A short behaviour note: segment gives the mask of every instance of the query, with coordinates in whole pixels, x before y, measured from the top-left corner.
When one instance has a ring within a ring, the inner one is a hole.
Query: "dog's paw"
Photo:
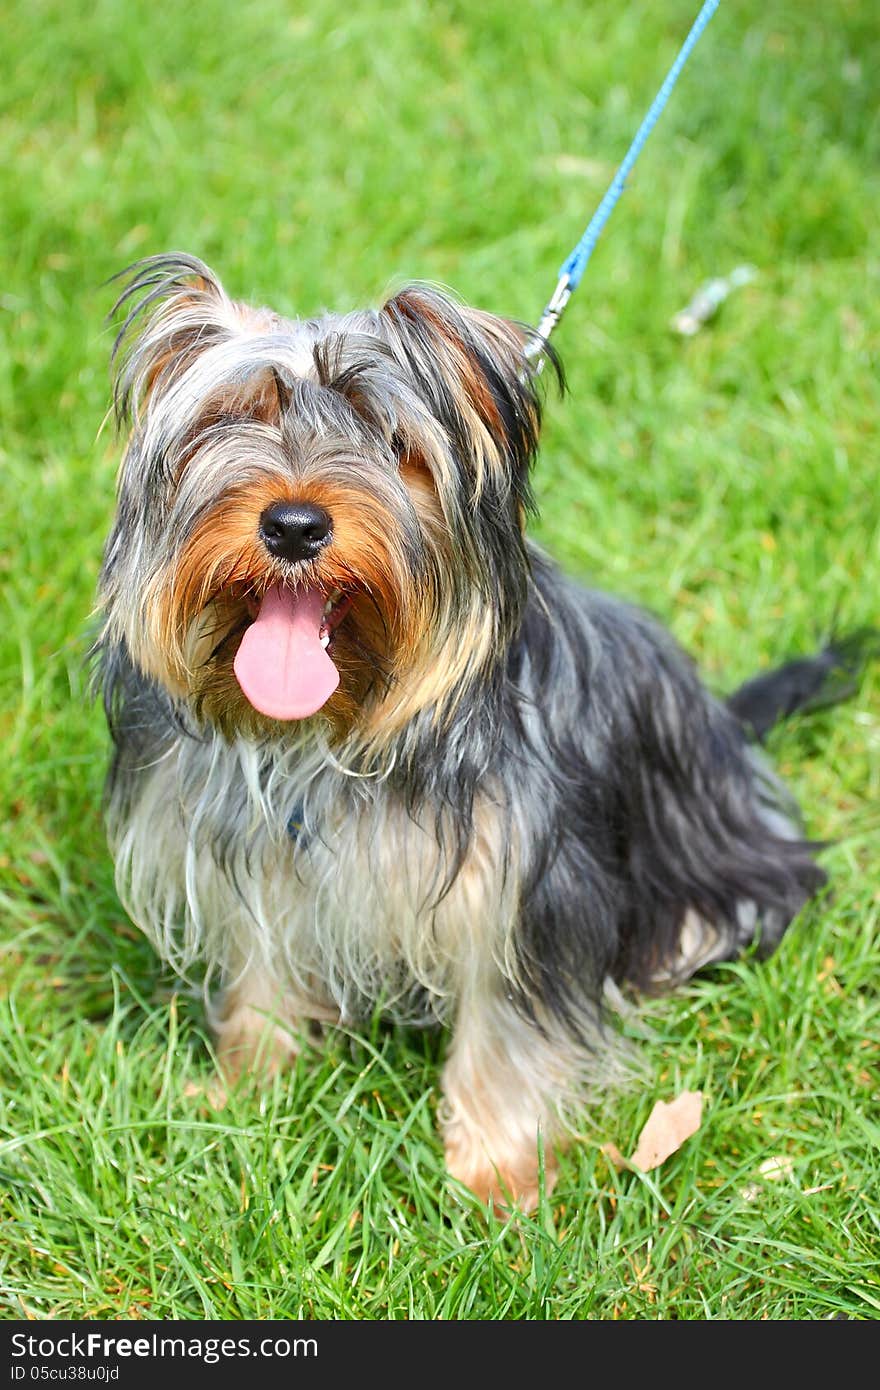
[[[490,1202],[496,1210],[505,1213],[530,1213],[536,1209],[541,1198],[542,1188],[537,1152],[509,1156],[494,1163],[483,1149],[477,1150],[473,1143],[449,1138],[445,1150],[446,1165],[450,1175],[467,1187],[484,1206]],[[554,1154],[546,1153],[543,1180],[543,1192],[547,1197],[552,1193],[557,1177],[557,1162]]]
[[[195,1098],[203,1100],[214,1110],[223,1110],[228,1102],[228,1090],[219,1075],[213,1078],[204,1082],[198,1082],[188,1081],[183,1088],[183,1095],[187,1098]]]
[[[246,1083],[249,1077],[258,1082],[266,1082],[287,1068],[293,1061],[301,1049],[301,1039],[293,1029],[259,1011],[246,1005],[229,1014],[217,1030],[217,1057],[221,1078],[230,1087]]]

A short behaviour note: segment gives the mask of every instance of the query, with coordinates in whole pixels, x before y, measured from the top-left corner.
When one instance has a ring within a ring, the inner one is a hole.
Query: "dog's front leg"
[[[571,1097],[582,1060],[574,1043],[552,1027],[542,1032],[518,1012],[498,979],[493,991],[468,993],[462,1001],[443,1075],[444,1100],[442,1126],[448,1170],[485,1202],[490,1196],[497,1205],[532,1210],[539,1200],[539,1140],[544,1150],[545,1191],[550,1192],[556,1180],[557,1155],[566,1135],[561,1110]]]

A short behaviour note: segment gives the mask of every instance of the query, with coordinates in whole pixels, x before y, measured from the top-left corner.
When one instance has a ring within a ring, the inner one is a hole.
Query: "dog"
[[[665,989],[746,950],[765,957],[826,879],[791,801],[758,745],[776,717],[810,705],[845,657],[837,648],[756,679],[725,701],[711,695],[671,636],[642,610],[569,581],[525,536],[545,379],[562,373],[550,347],[522,325],[463,305],[433,287],[410,285],[373,310],[296,321],[231,300],[212,271],[191,256],[171,253],[129,267],[117,305],[114,408],[128,439],[100,581],[98,659],[114,751],[107,787],[107,821],[121,901],[164,958],[181,973],[205,971],[220,1070],[226,1082],[280,1068],[322,1023],[356,1026],[378,1009],[391,1020],[449,1028],[440,1119],[448,1171],[482,1199],[530,1210],[539,1199],[539,1151],[549,1192],[578,1107],[615,1075],[620,1054],[607,1006],[608,991]]]

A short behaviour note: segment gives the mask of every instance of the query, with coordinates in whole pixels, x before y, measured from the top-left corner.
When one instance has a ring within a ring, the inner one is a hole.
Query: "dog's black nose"
[[[321,507],[311,503],[294,501],[272,503],[260,516],[260,534],[265,546],[274,557],[291,561],[312,559],[329,541],[332,533],[331,516]]]

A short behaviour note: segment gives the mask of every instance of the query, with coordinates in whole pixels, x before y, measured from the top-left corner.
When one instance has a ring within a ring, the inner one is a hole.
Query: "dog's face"
[[[357,727],[368,742],[392,736],[422,708],[450,709],[469,680],[490,670],[519,620],[528,576],[522,529],[540,420],[535,378],[524,353],[525,330],[491,315],[461,307],[433,289],[408,288],[377,310],[294,323],[231,301],[206,266],[185,256],[154,258],[136,267],[116,307],[129,310],[117,342],[116,405],[132,429],[121,473],[116,520],[108,543],[101,582],[108,640],[125,642],[137,666],[224,731],[264,735],[315,716],[339,735]]]

